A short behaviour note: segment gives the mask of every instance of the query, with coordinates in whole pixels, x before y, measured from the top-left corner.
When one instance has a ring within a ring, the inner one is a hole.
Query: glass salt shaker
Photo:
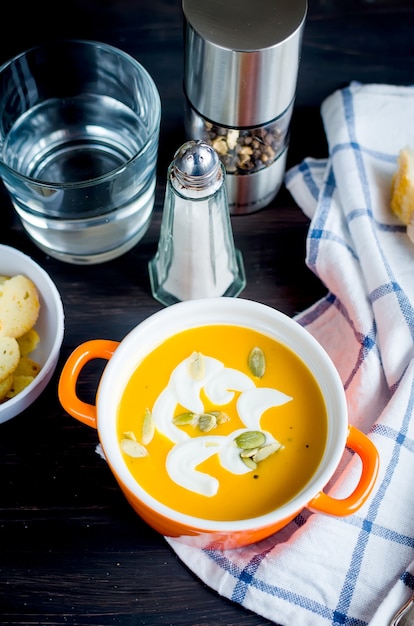
[[[189,140],[177,150],[167,172],[167,181],[159,242],[156,255],[149,263],[149,273],[152,292],[155,299],[167,306],[180,301],[209,297],[230,296],[235,297],[244,289],[246,282],[241,252],[235,249],[225,183],[225,169],[214,149],[203,140]]]
[[[187,138],[204,139],[215,148],[226,169],[226,182],[230,214],[251,213],[267,206],[277,194],[284,178],[291,120],[295,98],[303,32],[307,10],[307,0],[182,0],[184,19],[184,99],[185,103],[184,120]]]

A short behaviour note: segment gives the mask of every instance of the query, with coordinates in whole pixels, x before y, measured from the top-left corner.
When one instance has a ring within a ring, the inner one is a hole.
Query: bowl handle
[[[360,456],[362,463],[362,470],[360,479],[357,485],[351,494],[347,497],[343,499],[337,499],[330,496],[323,492],[321,492],[310,501],[307,507],[313,510],[336,516],[344,516],[352,514],[358,510],[365,502],[369,496],[374,486],[378,474],[379,466],[379,457],[377,449],[369,438],[354,426],[349,425],[346,446],[354,451]]]
[[[90,361],[98,358],[108,360],[111,358],[120,342],[100,339],[88,341],[80,345],[71,353],[62,370],[59,381],[58,388],[58,397],[63,407],[69,414],[85,424],[92,427],[97,428],[97,421],[96,406],[82,401],[77,395],[76,391],[76,387],[79,376],[84,366]]]

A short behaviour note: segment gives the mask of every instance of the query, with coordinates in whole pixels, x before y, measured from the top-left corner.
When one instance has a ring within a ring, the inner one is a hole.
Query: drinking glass
[[[49,255],[69,263],[84,264],[100,263],[120,256],[138,243],[149,227],[154,204],[161,104],[157,88],[152,78],[142,65],[123,51],[99,42],[76,40],[65,40],[38,46],[20,54],[0,67],[0,175],[23,226],[36,245]]]

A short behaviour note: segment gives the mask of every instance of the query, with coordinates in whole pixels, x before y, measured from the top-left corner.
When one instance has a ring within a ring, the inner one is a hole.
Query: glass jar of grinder
[[[289,137],[289,129],[296,89],[303,30],[307,9],[307,0],[182,0],[184,19],[184,51],[185,132],[188,139],[201,139],[211,144],[219,155],[226,171],[226,184],[229,207],[231,214],[242,214],[254,212],[268,205],[277,194],[284,178]]]

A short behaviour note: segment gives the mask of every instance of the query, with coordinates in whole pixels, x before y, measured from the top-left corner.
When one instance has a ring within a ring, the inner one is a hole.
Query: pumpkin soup
[[[268,336],[246,327],[227,325],[208,325],[183,331],[164,341],[140,362],[127,384],[120,402],[117,419],[118,437],[125,461],[135,480],[154,498],[179,512],[210,520],[225,521],[250,518],[265,514],[289,501],[307,484],[320,463],[327,441],[327,414],[322,394],[314,377],[305,364],[289,349]]]

